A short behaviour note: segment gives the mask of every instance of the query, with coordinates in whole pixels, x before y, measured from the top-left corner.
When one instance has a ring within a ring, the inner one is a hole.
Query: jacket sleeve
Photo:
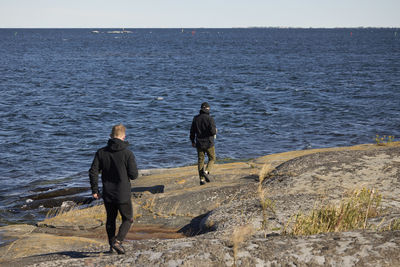
[[[196,128],[195,123],[195,117],[192,122],[192,123],[190,131],[190,139],[192,143],[195,143],[195,126]]]
[[[92,193],[93,194],[99,193],[98,182],[98,177],[100,170],[100,165],[98,152],[96,152],[94,159],[91,166],[89,170],[89,174],[90,182]]]
[[[130,180],[133,180],[138,178],[138,170],[134,154],[131,151],[129,158],[128,156],[127,169],[127,173]]]
[[[216,135],[217,133],[216,125],[214,120],[211,116],[210,118],[210,124],[211,128],[210,131],[212,136]]]

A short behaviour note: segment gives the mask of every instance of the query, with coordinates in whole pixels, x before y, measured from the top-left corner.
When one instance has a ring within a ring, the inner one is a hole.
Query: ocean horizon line
[[[182,29],[399,29],[400,26],[359,26],[345,27],[341,26],[329,27],[317,27],[309,26],[311,27],[293,26],[239,26],[237,27],[0,27],[0,29],[4,30],[9,29],[34,29],[38,30],[43,29],[43,30],[50,29],[58,29],[62,30],[75,29],[87,29],[91,30],[96,29],[177,29],[181,30]]]

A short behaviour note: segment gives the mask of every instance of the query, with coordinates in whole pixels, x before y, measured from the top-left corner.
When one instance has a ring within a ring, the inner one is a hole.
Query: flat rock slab
[[[284,163],[277,167],[273,173],[271,179],[266,179],[263,185],[275,192],[287,194],[318,194],[323,197],[327,197],[335,199],[340,199],[344,193],[352,191],[356,189],[368,188],[377,190],[383,197],[386,204],[392,207],[400,208],[400,199],[392,197],[400,195],[400,147],[387,147],[383,148],[377,147],[376,149],[368,150],[363,150],[333,151],[316,153],[295,158]]]
[[[108,248],[105,239],[88,238],[83,231],[102,231],[105,218],[99,210],[101,206],[62,215],[40,223],[40,230],[32,226],[18,226],[20,230],[1,227],[2,235],[15,240],[0,249],[3,256],[1,264],[5,266],[80,266],[84,265],[105,266],[231,266],[327,266],[400,266],[400,231],[356,231],[292,237],[281,233],[290,217],[300,211],[308,212],[321,200],[338,201],[347,193],[360,188],[375,188],[384,198],[383,204],[387,210],[384,218],[389,221],[400,217],[399,195],[400,191],[400,147],[397,142],[387,146],[363,145],[347,148],[334,148],[288,152],[259,158],[248,162],[217,165],[213,173],[214,181],[204,186],[199,186],[195,166],[162,170],[152,173],[144,173],[135,183],[133,194],[136,225],[151,224],[173,227],[190,236],[177,239],[157,239],[128,241],[125,245],[127,252],[125,256],[103,254]],[[275,203],[273,211],[263,214],[260,202],[259,188]],[[270,164],[274,169],[259,187],[258,173],[264,164]],[[239,231],[239,239],[232,236]],[[68,236],[59,236],[63,232]]]
[[[400,266],[400,260],[398,256],[400,244],[400,231],[379,233],[364,231],[325,234],[303,237],[275,236],[267,238],[257,237],[251,237],[238,245],[235,253],[234,248],[222,239],[211,238],[206,235],[196,238],[189,238],[177,240],[158,240],[137,241],[125,245],[127,251],[127,255],[108,255],[98,251],[85,250],[86,252],[65,253],[57,255],[48,255],[21,259],[3,266],[25,266],[23,265],[48,267],[67,266],[233,266],[235,261],[236,266],[374,266]]]

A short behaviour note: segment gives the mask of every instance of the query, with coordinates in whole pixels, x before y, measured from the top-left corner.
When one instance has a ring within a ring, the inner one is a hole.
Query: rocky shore
[[[380,146],[371,144],[348,147],[295,151],[265,156],[250,161],[216,165],[212,182],[203,186],[199,185],[195,166],[142,172],[142,176],[133,183],[132,198],[134,205],[135,222],[124,245],[127,255],[107,254],[108,247],[104,228],[105,216],[102,204],[82,210],[77,209],[46,220],[35,225],[12,225],[0,228],[0,237],[7,245],[0,247],[0,266],[7,266],[236,266],[400,266],[400,230],[389,230],[388,226],[400,218],[400,144],[395,142]],[[384,212],[377,218],[373,218],[369,223],[376,226],[367,229],[302,236],[287,235],[284,231],[293,216],[299,212],[307,213],[321,202],[335,203],[341,200],[345,194],[360,188],[374,189],[381,194]],[[273,205],[273,210],[266,209],[260,201],[260,191]],[[270,166],[267,176],[261,183],[259,179],[263,166]]]

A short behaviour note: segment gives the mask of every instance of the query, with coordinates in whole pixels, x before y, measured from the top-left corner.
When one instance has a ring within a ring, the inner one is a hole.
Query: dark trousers
[[[131,200],[127,203],[120,204],[116,203],[110,203],[106,202],[104,203],[107,215],[106,229],[110,246],[116,238],[119,241],[123,241],[130,228],[133,221],[133,213]],[[115,236],[116,230],[116,219],[119,211],[121,216],[122,222],[119,228],[117,236]]]

